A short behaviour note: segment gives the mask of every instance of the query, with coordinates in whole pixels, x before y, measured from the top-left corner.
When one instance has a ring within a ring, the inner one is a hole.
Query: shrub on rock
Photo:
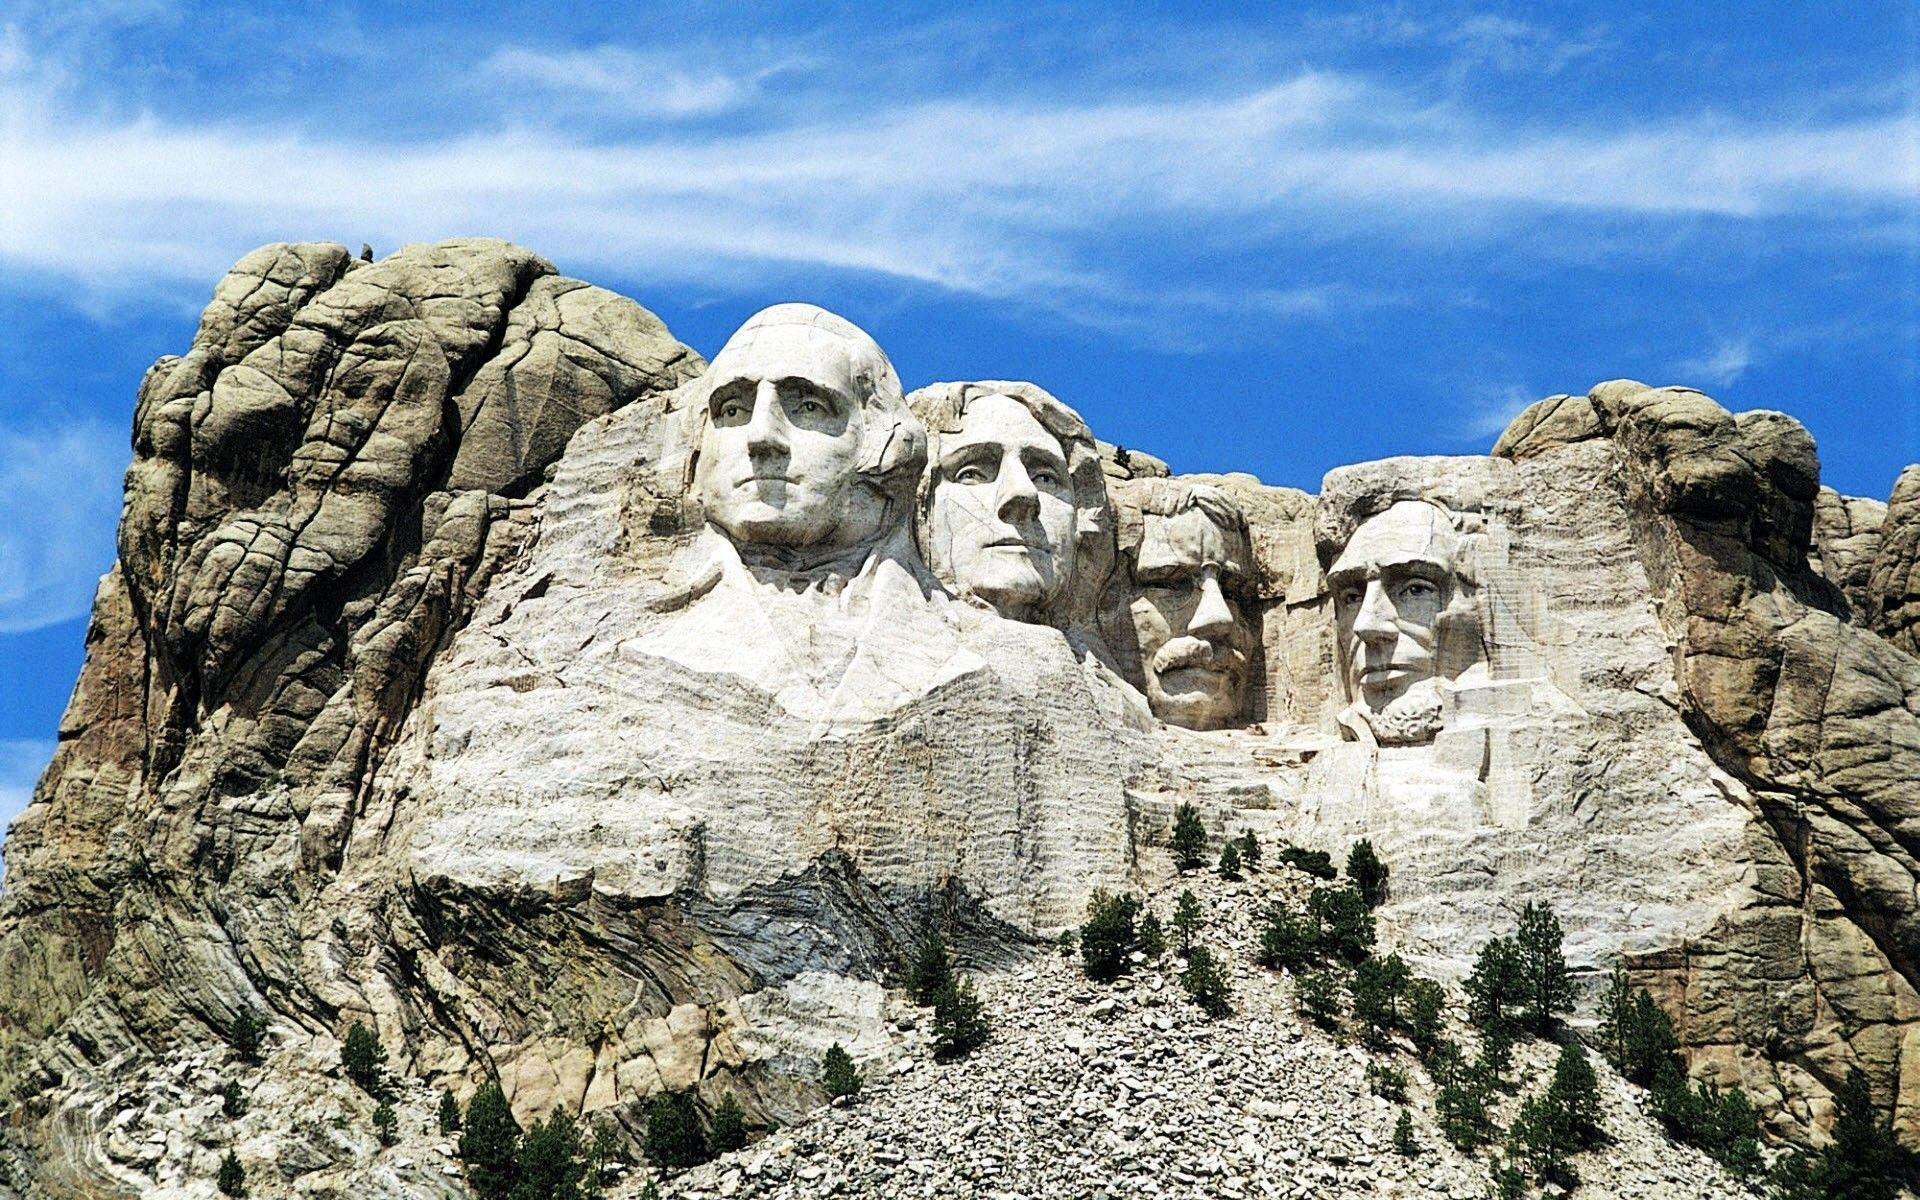
[[[1213,1018],[1231,1015],[1231,981],[1225,965],[1205,946],[1194,945],[1188,953],[1188,964],[1181,976],[1181,983],[1192,999]]]
[[[385,1063],[388,1057],[384,1047],[372,1030],[362,1023],[356,1021],[350,1029],[341,1050],[341,1063],[349,1079],[370,1095],[380,1098],[385,1092]]]
[[[397,1115],[390,1102],[384,1100],[375,1108],[372,1118],[372,1124],[378,1138],[383,1145],[392,1146],[397,1140],[398,1124]]]
[[[463,1120],[460,1104],[450,1089],[443,1089],[438,1103],[437,1118],[440,1133],[449,1134],[459,1131]]]
[[[1328,970],[1320,970],[1300,976],[1297,985],[1297,998],[1302,1008],[1315,1023],[1328,1030],[1337,1028],[1341,1010],[1341,985],[1339,973]]]
[[[1138,935],[1136,923],[1141,910],[1140,900],[1129,892],[1116,896],[1097,888],[1089,899],[1087,920],[1080,930],[1079,940],[1084,972],[1092,979],[1110,982],[1128,969],[1128,955],[1137,947]]]
[[[933,1030],[935,1058],[944,1061],[962,1057],[986,1042],[990,1027],[984,1015],[984,1006],[971,981],[963,977],[956,977],[949,980],[935,997]]]
[[[855,1095],[860,1089],[862,1081],[849,1054],[840,1043],[836,1042],[826,1052],[823,1064],[822,1084],[829,1097],[837,1098]]]
[[[556,1106],[545,1120],[537,1122],[523,1137],[516,1160],[516,1181],[510,1193],[510,1200],[583,1200],[590,1186],[587,1156],[578,1126],[570,1115]]]
[[[229,1032],[229,1042],[237,1054],[246,1062],[255,1063],[260,1061],[266,1028],[264,1020],[252,1009],[244,1007],[237,1013]]]
[[[708,1132],[709,1149],[716,1155],[727,1153],[744,1148],[748,1143],[748,1135],[743,1112],[734,1096],[730,1093],[724,1097],[713,1115]]]
[[[229,1150],[222,1160],[218,1170],[216,1182],[218,1189],[225,1195],[231,1197],[244,1197],[247,1193],[245,1168],[233,1151]]]
[[[1338,873],[1329,855],[1325,851],[1309,850],[1287,844],[1281,848],[1278,855],[1280,861],[1319,879],[1329,881],[1335,879]]]
[[[649,1104],[644,1152],[655,1165],[671,1168],[693,1167],[707,1161],[712,1155],[691,1093],[662,1092]]]
[[[1378,857],[1369,839],[1362,839],[1352,844],[1346,862],[1346,873],[1351,884],[1357,888],[1369,909],[1376,907],[1384,900],[1389,869]]]
[[[1241,878],[1242,863],[1240,845],[1235,841],[1228,841],[1222,850],[1218,865],[1218,872],[1224,879],[1237,880]]]
[[[1314,962],[1320,950],[1320,938],[1317,924],[1289,910],[1283,904],[1275,903],[1269,909],[1260,937],[1259,962],[1269,968],[1299,971]]]
[[[1194,938],[1204,924],[1203,910],[1197,898],[1191,890],[1183,890],[1177,901],[1171,922],[1182,955],[1188,954],[1193,945]]]
[[[1182,870],[1192,869],[1204,865],[1207,853],[1207,834],[1196,809],[1191,803],[1181,803],[1176,809],[1169,845],[1177,867]]]
[[[917,1005],[930,1006],[941,989],[949,983],[952,977],[951,961],[945,939],[937,932],[929,934],[921,945],[908,977],[908,987]]]
[[[222,1114],[229,1118],[238,1118],[247,1112],[247,1103],[238,1081],[229,1081],[225,1086],[222,1093]]]
[[[477,1090],[468,1105],[462,1134],[458,1143],[458,1154],[466,1170],[468,1181],[481,1200],[507,1200],[515,1179],[515,1162],[521,1134],[498,1082],[488,1081]]]

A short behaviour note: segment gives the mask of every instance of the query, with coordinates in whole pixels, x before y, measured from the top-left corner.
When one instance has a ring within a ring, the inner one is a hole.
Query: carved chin
[[[1166,723],[1196,730],[1209,730],[1221,728],[1233,722],[1240,713],[1240,681],[1230,674],[1196,668],[1183,668],[1153,676],[1148,699],[1153,713]]]
[[[1411,745],[1429,743],[1441,729],[1443,707],[1439,688],[1432,679],[1421,681],[1377,710],[1368,707],[1361,709],[1376,740],[1381,745]]]

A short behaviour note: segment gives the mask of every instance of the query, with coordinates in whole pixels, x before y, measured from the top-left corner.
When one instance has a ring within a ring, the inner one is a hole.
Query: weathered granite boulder
[[[0,1094],[19,1105],[15,1141],[50,1196],[136,1194],[179,1166],[114,1137],[117,1090],[223,1035],[242,1006],[269,1013],[290,1096],[354,1020],[375,1026],[402,1076],[463,1092],[496,1077],[523,1119],[559,1106],[638,1129],[649,1096],[688,1088],[784,1120],[819,1102],[818,1057],[835,1040],[872,1062],[894,1045],[885,986],[930,927],[977,969],[1012,964],[1076,922],[1093,888],[1159,887],[1174,877],[1163,843],[1176,805],[1194,803],[1215,838],[1247,829],[1340,853],[1366,835],[1394,866],[1386,938],[1435,974],[1458,977],[1523,900],[1552,904],[1586,980],[1623,961],[1678,1015],[1694,1073],[1746,1085],[1783,1137],[1815,1135],[1845,1069],[1862,1065],[1910,1140],[1920,1137],[1913,782],[1920,773],[1920,468],[1907,471],[1887,506],[1822,491],[1812,439],[1788,416],[1729,412],[1697,391],[1617,382],[1534,405],[1481,457],[1391,459],[1332,471],[1317,496],[1239,476],[1172,476],[1157,458],[1098,442],[1063,398],[1026,383],[939,384],[907,396],[882,349],[845,319],[799,304],[758,314],[707,365],[642,308],[500,242],[413,247],[370,265],[331,245],[268,247],[223,280],[186,357],[159,362],[142,384],[117,567],[103,580],[58,755],[9,838],[0,924]],[[392,1194],[351,1144],[316,1135],[272,1186]]]

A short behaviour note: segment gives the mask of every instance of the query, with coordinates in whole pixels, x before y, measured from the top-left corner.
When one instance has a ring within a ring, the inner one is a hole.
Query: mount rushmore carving
[[[1776,1133],[1802,1138],[1827,1122],[1832,1088],[1857,1064],[1910,1140],[1920,1132],[1920,864],[1907,836],[1920,768],[1920,659],[1914,658],[1920,471],[1909,470],[1887,505],[1822,490],[1811,438],[1780,413],[1731,413],[1698,392],[1619,381],[1535,404],[1485,457],[1397,458],[1333,470],[1315,495],[1238,475],[1176,476],[1153,457],[1100,443],[1066,398],[1021,381],[938,383],[908,393],[873,338],[822,309],[785,303],[756,314],[706,363],[646,310],[501,242],[414,246],[374,264],[326,244],[266,247],[222,280],[191,347],[142,380],[117,564],[102,582],[58,753],[8,840],[0,925],[0,1089],[31,1096],[47,1168],[95,1189],[139,1186],[92,1122],[127,1073],[184,1040],[217,1037],[242,1006],[268,1013],[281,1037],[334,1038],[355,1019],[375,1026],[403,1072],[463,1091],[496,1077],[523,1117],[560,1105],[630,1121],[661,1088],[725,1091],[774,1117],[809,1106],[820,1052],[838,1040],[860,1055],[886,1044],[882,979],[935,924],[972,965],[1009,964],[1081,918],[1090,890],[1163,883],[1173,810],[1192,803],[1217,841],[1244,831],[1337,852],[1366,835],[1395,868],[1381,929],[1425,971],[1457,975],[1523,900],[1551,903],[1587,979],[1622,963],[1676,1015],[1692,1073],[1747,1087]]]

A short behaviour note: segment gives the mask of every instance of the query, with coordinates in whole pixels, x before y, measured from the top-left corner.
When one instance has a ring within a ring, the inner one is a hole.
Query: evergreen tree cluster
[[[260,1062],[266,1027],[265,1021],[252,1008],[242,1008],[236,1015],[229,1031],[229,1043],[242,1060],[249,1063]]]
[[[909,972],[908,987],[917,1004],[934,1008],[934,1049],[936,1058],[943,1061],[961,1057],[986,1042],[989,1031],[983,1004],[973,984],[954,972],[944,939],[937,932],[926,937]]]
[[[1310,850],[1290,845],[1282,845],[1277,856],[1280,862],[1322,880],[1330,881],[1336,878],[1338,873],[1329,855],[1325,851]]]
[[[1097,888],[1089,899],[1086,922],[1078,930],[1078,941],[1085,974],[1096,981],[1111,982],[1130,968],[1129,955],[1136,950],[1144,950],[1140,943],[1139,921],[1142,910],[1141,900],[1131,893],[1113,894]]]
[[[1854,1068],[1834,1095],[1835,1115],[1830,1144],[1816,1151],[1793,1151],[1777,1161],[1768,1179],[1772,1200],[1894,1200],[1901,1192],[1901,1182],[1913,1183],[1916,1167],[1914,1156],[1897,1143],[1890,1122],[1874,1104],[1867,1079]]]
[[[1565,1188],[1576,1186],[1578,1179],[1571,1165],[1570,1155],[1598,1144],[1601,1137],[1598,1115],[1598,1080],[1584,1051],[1577,1044],[1563,1046],[1547,1088],[1523,1102],[1509,1132],[1507,1155],[1509,1162],[1524,1166],[1538,1180]]]
[[[1511,938],[1497,937],[1487,942],[1465,984],[1470,998],[1469,1013],[1473,1024],[1484,1032],[1495,1028],[1520,1029],[1541,1037],[1551,1036],[1558,1027],[1559,1015],[1572,1009],[1572,987],[1562,948],[1563,938],[1559,920],[1546,905],[1529,902],[1523,907],[1516,934]]]
[[[1191,998],[1211,1017],[1223,1017],[1231,1014],[1231,982],[1226,965],[1204,945],[1194,945],[1188,953],[1187,966],[1181,976],[1181,983]]]
[[[1349,885],[1336,887],[1316,886],[1309,894],[1304,915],[1294,912],[1278,902],[1270,907],[1261,935],[1259,961],[1270,968],[1300,971],[1332,957],[1350,964],[1363,961],[1371,954],[1375,939],[1375,924],[1371,913],[1358,889]]]
[[[500,1085],[489,1081],[476,1091],[463,1114],[450,1092],[443,1092],[438,1117],[441,1130],[461,1129],[457,1149],[471,1187],[479,1200],[589,1200],[599,1194],[603,1168],[616,1156],[612,1131],[602,1126],[589,1141],[574,1118],[557,1107],[523,1133],[512,1115]]]
[[[1702,1148],[1737,1177],[1755,1178],[1764,1167],[1759,1152],[1757,1114],[1741,1088],[1721,1089],[1710,1081],[1689,1089],[1673,1022],[1645,989],[1634,987],[1624,968],[1615,968],[1602,999],[1595,1041],[1603,1056],[1627,1079],[1649,1090],[1649,1108],[1676,1140]]]

